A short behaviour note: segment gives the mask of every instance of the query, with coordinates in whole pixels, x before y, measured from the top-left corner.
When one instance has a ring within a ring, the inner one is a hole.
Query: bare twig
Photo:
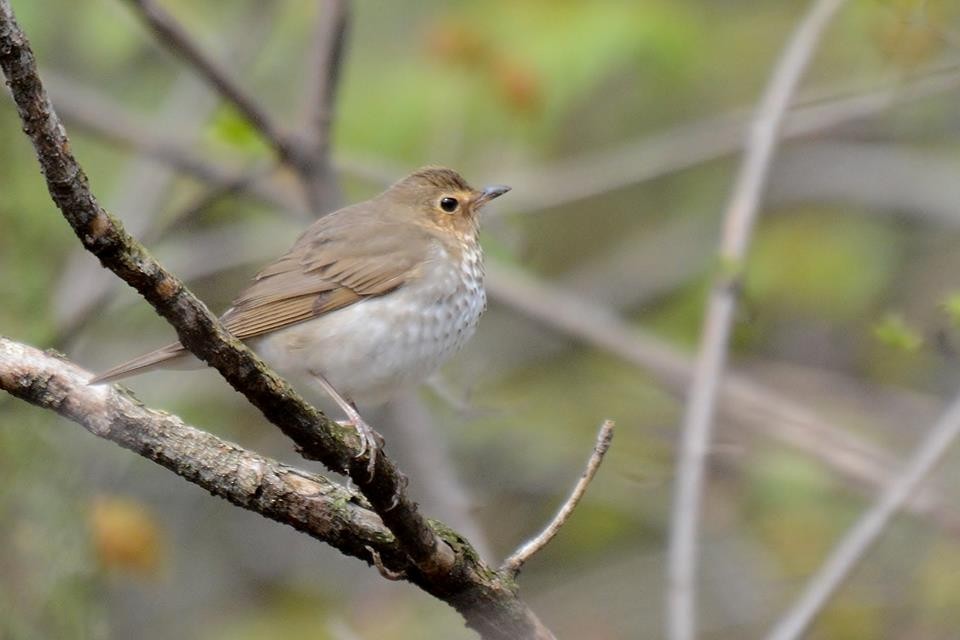
[[[697,532],[707,455],[715,408],[728,349],[742,267],[782,123],[795,89],[830,18],[843,4],[843,0],[816,0],[793,34],[773,72],[750,129],[745,156],[726,211],[719,253],[721,271],[710,293],[700,348],[683,423],[672,514],[668,562],[667,609],[667,633],[670,640],[692,640],[696,627],[696,585]]]
[[[169,49],[181,57],[221,94],[233,104],[244,118],[274,147],[281,160],[300,165],[302,153],[297,140],[279,128],[258,101],[240,87],[220,64],[213,60],[172,16],[153,0],[126,0],[141,19]]]
[[[843,583],[881,535],[892,518],[943,458],[960,434],[960,396],[957,396],[915,450],[901,470],[872,506],[845,535],[816,574],[810,579],[799,598],[770,633],[768,640],[792,640],[800,638],[834,593]]]
[[[507,575],[516,576],[528,560],[546,546],[559,532],[583,497],[590,483],[596,474],[611,443],[614,430],[614,422],[606,419],[600,427],[595,445],[584,471],[570,495],[544,530],[520,547],[504,561],[500,570]]]
[[[543,167],[516,172],[515,181],[526,186],[497,211],[502,213],[519,211],[534,212],[559,207],[658,178],[732,154],[743,148],[749,128],[749,112],[743,108],[727,115],[686,123],[616,147],[568,158]],[[793,106],[782,124],[781,139],[797,139],[837,127],[846,123],[874,116],[898,105],[953,91],[960,87],[960,77],[954,64],[931,70],[920,76],[889,86],[850,95],[841,95],[821,89],[813,91],[821,97]]]
[[[301,168],[304,185],[311,208],[316,215],[332,210],[340,203],[339,189],[330,159],[330,131],[334,116],[334,107],[350,16],[348,0],[325,0],[321,5],[315,32],[313,63],[307,87],[314,87],[309,94],[311,98],[308,110],[311,120],[310,143],[312,147],[310,164]]]
[[[93,89],[81,85],[65,77],[45,71],[53,79],[50,90],[59,113],[71,124],[116,146],[130,149],[169,165],[178,171],[210,185],[222,187],[234,184],[245,176],[243,169],[225,167],[196,152],[193,144],[178,133],[154,132],[157,128],[108,97]],[[243,185],[243,191],[259,201],[273,206],[282,211],[303,216],[303,204],[293,197],[292,190],[271,182],[257,181]]]
[[[404,571],[394,571],[386,567],[384,564],[380,554],[376,549],[368,545],[365,549],[370,553],[372,562],[382,577],[390,581],[398,581],[403,579],[406,575]]]
[[[537,279],[530,274],[491,259],[487,261],[487,289],[493,301],[506,305],[548,327],[582,341],[650,372],[665,389],[678,397],[682,396],[693,375],[693,364],[690,357],[658,337],[645,332],[624,320],[611,309],[595,301],[588,301],[561,288]],[[894,459],[884,451],[822,418],[802,405],[774,390],[735,371],[727,375],[722,385],[719,409],[723,419],[800,450],[857,485],[872,490],[885,485]],[[955,534],[960,533],[960,516],[949,508],[935,491],[919,492],[908,504],[908,509],[919,516],[932,518]]]

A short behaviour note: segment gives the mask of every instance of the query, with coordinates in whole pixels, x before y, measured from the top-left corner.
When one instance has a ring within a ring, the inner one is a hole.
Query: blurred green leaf
[[[952,324],[956,327],[960,327],[960,292],[955,292],[947,295],[941,303],[941,308],[947,315]]]
[[[206,135],[211,141],[225,145],[236,151],[241,151],[246,154],[253,155],[259,153],[266,153],[267,146],[260,135],[247,120],[233,106],[225,105],[216,112],[206,129]]]
[[[765,220],[759,232],[747,266],[745,288],[748,297],[783,314],[807,314],[835,320],[852,319],[864,314],[882,291],[897,256],[897,238],[889,228],[873,221],[838,213],[796,211],[782,214]]]
[[[916,330],[908,325],[904,318],[898,313],[890,312],[872,327],[873,336],[883,344],[891,348],[908,353],[916,353],[921,349],[924,343],[922,335]]]

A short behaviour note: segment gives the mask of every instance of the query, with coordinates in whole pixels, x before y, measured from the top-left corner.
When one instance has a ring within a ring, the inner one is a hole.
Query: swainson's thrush
[[[370,430],[357,413],[355,403],[373,406],[422,381],[470,338],[486,305],[481,247],[478,242],[479,210],[489,201],[509,191],[509,186],[493,186],[480,190],[472,189],[456,171],[438,167],[425,167],[404,178],[373,199],[337,210],[317,220],[301,235],[288,253],[262,269],[221,318],[226,328],[294,384],[304,382],[331,395],[359,431],[364,448],[371,447],[371,464],[376,446]],[[183,364],[191,355],[177,342],[115,367],[92,378],[91,383],[107,382],[162,367]]]

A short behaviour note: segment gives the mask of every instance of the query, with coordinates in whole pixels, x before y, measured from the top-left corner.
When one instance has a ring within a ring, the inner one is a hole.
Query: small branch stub
[[[587,489],[597,472],[611,444],[615,423],[609,419],[604,421],[600,428],[594,448],[583,473],[570,495],[552,520],[544,530],[534,538],[524,544],[505,560],[499,571],[513,578],[518,574],[524,563],[546,546],[558,533],[560,529],[567,521],[583,497]]]

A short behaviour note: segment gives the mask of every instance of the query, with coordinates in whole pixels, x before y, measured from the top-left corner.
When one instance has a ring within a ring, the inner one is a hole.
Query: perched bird
[[[439,167],[425,167],[400,180],[375,198],[337,210],[316,220],[298,239],[289,252],[262,269],[221,318],[225,327],[294,384],[307,383],[332,397],[361,435],[362,453],[369,448],[371,467],[378,444],[355,407],[379,405],[400,391],[421,382],[470,339],[486,306],[482,252],[478,239],[479,212],[483,206],[511,189],[500,185],[476,191],[456,171]],[[180,343],[174,343],[95,375],[90,384],[112,381],[157,368],[198,364]]]

